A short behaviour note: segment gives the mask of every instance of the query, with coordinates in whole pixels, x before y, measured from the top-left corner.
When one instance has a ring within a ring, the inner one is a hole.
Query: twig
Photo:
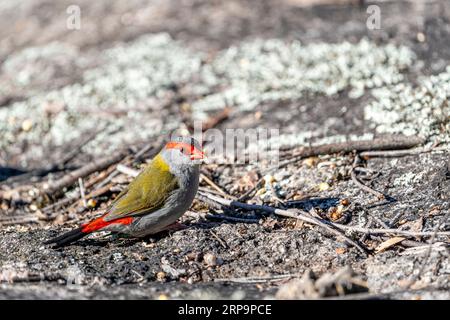
[[[23,181],[26,179],[39,176],[42,177],[47,175],[52,172],[64,170],[67,164],[79,154],[80,154],[81,149],[85,146],[99,134],[104,129],[99,129],[90,134],[85,138],[81,140],[78,144],[67,153],[66,153],[62,159],[54,163],[49,165],[42,169],[35,169],[13,177],[1,182],[0,184],[12,183],[14,182]]]
[[[248,210],[259,210],[264,211],[278,215],[299,219],[304,221],[321,227],[336,235],[342,237],[345,241],[354,246],[364,254],[366,255],[368,254],[368,250],[359,244],[349,238],[337,230],[332,228],[324,222],[325,220],[310,216],[304,216],[308,214],[308,213],[299,209],[291,209],[291,211],[280,209],[275,208],[263,205],[255,205],[243,203],[235,201],[226,200],[212,195],[207,195],[210,199],[217,202],[227,206],[233,207],[237,207]]]
[[[339,143],[326,144],[307,147],[303,147],[291,150],[292,154],[292,158],[280,163],[276,166],[272,167],[264,172],[267,173],[279,168],[283,167],[289,164],[294,163],[303,158],[328,154],[356,152],[385,150],[408,149],[421,144],[426,140],[419,137],[413,136],[409,137],[401,136],[391,136],[370,140],[350,141]]]
[[[221,188],[205,175],[206,174],[201,173],[200,176],[200,178],[204,180],[205,182],[222,195],[228,198],[230,198],[234,199],[236,198],[229,195]]]
[[[314,223],[317,225],[323,227],[323,228],[339,237],[342,237],[345,241],[354,246],[358,249],[365,254],[369,254],[369,250],[366,247],[359,244],[355,241],[354,241],[341,232],[331,227],[325,223],[320,219],[321,218],[317,216],[315,217],[311,217],[318,223]],[[299,214],[305,213],[298,209],[294,209],[291,211],[295,211]]]
[[[237,201],[243,202],[249,200],[251,194],[257,190],[257,189],[263,185],[264,179],[265,178],[262,178],[258,180],[255,185],[238,198]]]
[[[428,153],[434,151],[444,151],[447,149],[443,148],[436,148],[432,146],[431,147],[427,147],[417,148],[410,150],[392,150],[368,151],[362,152],[361,151],[360,156],[366,160],[370,158],[381,157],[400,157],[419,154]]]
[[[83,204],[83,205],[86,209],[87,206],[87,202],[86,199],[84,186],[83,184],[83,180],[80,176],[79,180],[78,178],[79,190]]]
[[[13,225],[20,224],[24,224],[32,222],[38,222],[39,218],[35,215],[28,215],[24,216],[4,217],[0,218],[0,226]]]
[[[434,241],[438,232],[439,228],[446,222],[449,216],[450,212],[447,212],[439,221],[431,237],[430,244],[429,244],[422,263],[418,273],[415,276],[414,273],[412,278],[409,282],[407,288],[411,288],[414,283],[421,278],[422,274],[424,271],[428,262],[434,243]]]
[[[300,210],[301,214],[292,211],[280,209],[264,205],[248,204],[221,198],[217,196],[204,194],[206,197],[224,206],[240,208],[246,210],[257,210],[281,216],[298,219],[313,224],[318,224],[315,220],[305,215],[306,212]],[[417,232],[395,229],[386,229],[368,228],[344,225],[321,219],[322,222],[341,230],[361,233],[374,234],[389,234],[402,235],[410,237],[415,237],[432,236],[435,232]],[[436,236],[450,236],[450,232],[436,232]]]
[[[368,186],[364,184],[358,179],[356,175],[355,170],[352,170],[351,173],[351,178],[353,182],[354,182],[356,186],[365,191],[374,195],[380,200],[381,200],[385,199],[385,195],[382,193],[376,190],[375,190]]]
[[[300,148],[292,150],[293,156],[310,157],[319,155],[340,153],[341,152],[347,153],[355,151],[360,152],[364,151],[387,150],[408,149],[421,144],[426,140],[415,136],[408,137],[404,136],[390,136],[371,140],[348,141],[340,143],[334,143]]]
[[[168,139],[167,135],[161,135],[161,136],[157,138],[157,143],[150,143],[146,145],[139,151],[134,155],[134,162],[140,161],[144,157],[146,153],[152,150],[152,152],[147,156],[150,158],[157,154],[164,146],[166,143]]]
[[[54,182],[46,185],[44,185],[45,192],[50,195],[59,192],[64,188],[74,184],[78,179],[78,178],[88,176],[94,172],[102,170],[118,162],[124,158],[127,152],[122,151],[112,156],[101,159],[88,164],[75,171],[71,172]]]
[[[139,171],[129,167],[122,164],[118,164],[116,168],[117,171],[119,172],[127,175],[134,178],[135,176],[136,178],[139,174]]]
[[[43,212],[47,214],[51,213],[52,211],[61,207],[69,204],[73,201],[77,199],[78,199],[79,195],[78,193],[71,195],[43,208],[42,211]]]
[[[214,238],[216,238],[221,245],[226,249],[228,248],[228,246],[225,242],[225,241],[220,238],[214,231],[210,230],[210,232]]]
[[[375,190],[368,186],[362,183],[357,177],[356,173],[355,168],[358,168],[359,158],[358,154],[356,155],[355,156],[354,161],[351,172],[351,178],[355,185],[361,189],[376,196],[379,200],[383,200],[387,197],[382,193],[376,190]]]
[[[105,170],[87,180],[85,184],[85,188],[90,188],[95,185],[99,183],[103,180],[110,174],[115,170],[115,166],[113,165],[111,166]]]
[[[202,127],[202,131],[205,131],[211,129],[215,127],[222,122],[228,118],[230,114],[232,109],[227,107],[225,108],[217,114],[211,117],[206,121]]]
[[[228,195],[226,195],[226,196],[219,192],[215,190],[210,189],[210,188],[199,186],[198,189],[199,190],[204,192],[218,195],[226,197],[230,199],[236,199],[235,197]]]
[[[301,276],[298,274],[286,274],[284,275],[275,275],[263,277],[253,277],[231,278],[218,278],[214,279],[214,282],[221,282],[240,283],[258,283],[273,282],[280,281],[293,278],[297,278]]]

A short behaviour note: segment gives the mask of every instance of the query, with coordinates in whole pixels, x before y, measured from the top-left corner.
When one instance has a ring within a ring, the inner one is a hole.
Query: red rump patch
[[[133,219],[134,218],[130,217],[120,218],[115,220],[109,221],[105,221],[102,216],[101,218],[96,219],[91,222],[82,225],[82,230],[80,230],[84,233],[90,233],[101,229],[109,225],[113,224],[117,224],[128,225],[132,223]]]

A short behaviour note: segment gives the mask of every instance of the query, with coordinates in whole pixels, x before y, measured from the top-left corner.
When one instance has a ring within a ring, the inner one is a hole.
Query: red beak
[[[200,160],[205,158],[204,152],[201,151],[195,148],[194,149],[191,153],[191,160]]]

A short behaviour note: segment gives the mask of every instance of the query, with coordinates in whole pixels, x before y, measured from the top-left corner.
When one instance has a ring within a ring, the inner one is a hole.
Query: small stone
[[[31,119],[27,119],[22,122],[22,126],[21,126],[23,131],[28,132],[32,129],[33,125],[33,123]]]
[[[187,254],[186,253],[185,260],[188,261],[194,261],[198,262],[200,261],[202,257],[200,256],[202,255],[197,252],[191,252]]]
[[[211,266],[211,267],[214,266],[218,265],[218,260],[216,256],[210,253],[206,253],[203,258],[206,265]]]
[[[87,207],[90,208],[95,208],[97,206],[97,202],[96,200],[91,198],[91,200],[90,198],[87,202]]]
[[[320,161],[319,158],[315,157],[310,157],[308,158],[304,160],[303,159],[303,164],[304,164],[309,167],[313,167]]]
[[[328,183],[324,182],[323,182],[319,184],[318,187],[319,191],[325,191],[330,189],[330,185]]]
[[[262,188],[260,189],[256,192],[256,196],[262,196],[267,192],[266,188]]]
[[[156,276],[157,280],[160,281],[165,281],[166,277],[166,273],[161,271],[157,273]]]
[[[422,42],[421,43],[425,42],[426,38],[425,34],[421,32],[417,33],[417,38],[418,42]]]
[[[277,181],[275,177],[272,175],[265,175],[264,178],[265,183],[267,184],[271,184]]]

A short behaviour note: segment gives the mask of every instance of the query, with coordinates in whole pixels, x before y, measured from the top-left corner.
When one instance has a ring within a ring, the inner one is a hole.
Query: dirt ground
[[[424,138],[426,147],[439,142],[437,151],[399,157],[368,159],[366,167],[379,174],[370,182],[372,187],[392,197],[382,201],[357,187],[350,178],[353,154],[336,154],[296,161],[272,174],[285,208],[315,209],[324,216],[347,198],[345,225],[373,228],[386,226],[413,231],[450,231],[449,180],[450,111],[447,101],[450,96],[450,46],[450,3],[446,1],[387,1],[359,4],[343,1],[338,4],[304,5],[304,1],[289,0],[175,1],[62,1],[30,0],[19,3],[11,0],[0,3],[0,144],[0,191],[7,192],[21,185],[10,178],[57,162],[97,127],[103,131],[78,152],[65,169],[76,168],[133,142],[156,141],[156,136],[184,125],[183,110],[188,109],[193,119],[202,119],[223,109],[221,98],[232,112],[215,127],[223,131],[228,128],[279,128],[281,143],[288,147],[376,137],[392,134],[415,134]],[[399,299],[450,299],[449,236],[408,238],[415,245],[398,244],[366,256],[342,239],[316,226],[258,212],[222,212],[249,222],[235,222],[206,216],[212,211],[199,198],[182,220],[187,228],[144,239],[128,239],[103,235],[85,239],[64,248],[54,249],[41,242],[95,216],[93,209],[68,206],[57,209],[51,219],[41,219],[43,207],[65,197],[78,188],[77,183],[56,199],[23,202],[23,195],[0,198],[0,299],[227,299],[320,298],[338,295],[340,285],[356,297],[384,297]],[[202,171],[231,196],[240,197],[248,188],[242,177],[255,180],[250,172],[268,169],[265,165],[205,165]],[[81,8],[81,30],[67,30],[67,6],[75,4]],[[376,4],[381,10],[381,29],[367,29],[367,5]],[[273,72],[271,62],[280,59],[301,73],[296,83],[288,82],[288,69]],[[361,238],[361,234],[349,232],[348,236],[373,250],[388,238],[377,236]],[[117,192],[114,188],[96,198],[96,209],[103,208]],[[249,202],[281,205],[267,194],[254,196]],[[57,180],[64,172],[56,172],[36,178],[37,182]],[[340,273],[344,274],[328,286],[316,279]],[[113,183],[122,186],[131,178],[118,174]],[[316,284],[316,291],[307,288],[309,283]],[[267,80],[267,73],[281,84]],[[423,241],[438,243],[432,248]]]

